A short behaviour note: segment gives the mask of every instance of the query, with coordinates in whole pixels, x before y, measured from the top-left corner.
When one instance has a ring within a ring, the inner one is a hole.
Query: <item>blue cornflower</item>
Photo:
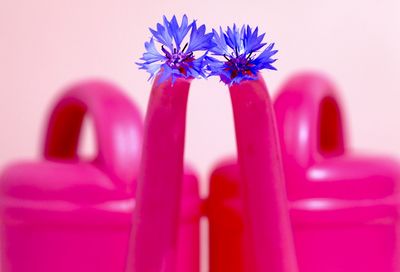
[[[261,53],[259,53],[262,48],[268,44],[263,42],[265,34],[258,35],[258,26],[253,32],[250,26],[243,26],[240,30],[234,24],[232,28],[228,27],[226,32],[224,33],[220,27],[220,33],[213,29],[214,36],[212,41],[217,45],[209,50],[216,57],[207,57],[209,74],[210,76],[214,75],[219,76],[224,83],[229,84],[239,83],[243,80],[252,80],[257,79],[257,72],[263,69],[277,70],[272,64],[277,60],[272,58],[278,51],[273,49],[274,43],[269,44]]]
[[[178,78],[194,78],[206,76],[204,72],[206,64],[205,59],[208,50],[215,45],[212,41],[213,33],[206,34],[206,28],[204,24],[197,28],[196,20],[189,24],[187,16],[184,15],[179,26],[175,15],[169,22],[165,16],[163,18],[163,24],[158,23],[156,30],[149,28],[153,36],[145,45],[146,51],[141,59],[144,62],[137,63],[141,69],[147,70],[150,74],[149,80],[160,71],[160,82],[172,77],[172,84]],[[203,51],[202,55],[196,57],[194,53],[198,51]],[[158,50],[155,42],[162,44]]]

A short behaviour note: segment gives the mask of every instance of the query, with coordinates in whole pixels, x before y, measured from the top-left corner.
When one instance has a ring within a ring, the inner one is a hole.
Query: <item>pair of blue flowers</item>
[[[258,28],[253,29],[249,26],[244,26],[238,29],[235,24],[231,29],[229,26],[225,32],[220,28],[219,34],[215,29],[212,33],[206,33],[206,28],[204,24],[197,28],[196,20],[189,24],[187,16],[184,14],[180,26],[175,16],[169,21],[164,15],[162,24],[158,23],[156,29],[149,29],[153,36],[145,45],[146,51],[138,64],[141,69],[147,70],[150,74],[150,79],[154,77],[157,73],[160,73],[159,78],[161,82],[171,78],[173,83],[177,78],[193,78],[215,76],[219,76],[222,81],[227,84],[237,84],[244,80],[252,80],[257,79],[257,72],[263,69],[277,70],[272,64],[277,60],[272,58],[278,51],[273,49],[274,43],[268,44],[263,42],[265,34],[258,35]],[[158,50],[156,46],[156,42],[162,45]]]

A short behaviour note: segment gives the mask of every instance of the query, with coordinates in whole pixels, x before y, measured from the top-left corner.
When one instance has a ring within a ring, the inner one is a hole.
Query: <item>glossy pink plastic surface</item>
[[[241,177],[242,198],[244,219],[244,235],[245,271],[258,272],[296,272],[297,268],[287,206],[285,186],[278,137],[276,131],[275,118],[272,103],[263,79],[260,75],[258,80],[231,85],[230,90],[234,118],[238,155],[238,161]]]
[[[357,154],[348,150],[345,140],[342,114],[335,89],[331,82],[324,77],[316,74],[302,74],[293,77],[285,84],[275,102],[275,107],[279,132],[281,137],[283,158],[288,187],[288,196],[291,201],[291,210],[293,226],[300,271],[315,272],[320,271],[333,272],[346,271],[383,272],[400,271],[399,238],[399,204],[400,166],[396,161],[388,157]]]
[[[230,91],[234,116],[238,155],[238,164],[231,170],[224,168],[221,175],[214,173],[211,183],[210,196],[206,205],[210,223],[210,272],[223,271],[230,272],[247,271],[296,272],[297,267],[287,204],[280,149],[272,103],[261,75],[258,80],[245,82],[230,87]],[[233,178],[237,182],[233,187],[229,184]]]
[[[255,271],[292,272],[296,271],[294,248],[291,232],[280,156],[272,105],[264,83],[262,79],[257,81],[247,82],[230,88],[237,137],[238,155],[243,177],[243,209],[246,216],[246,232],[247,242],[245,246],[247,271]],[[128,258],[128,272],[170,272],[181,271],[176,268],[177,255],[176,246],[177,226],[179,214],[179,204],[184,150],[186,108],[190,81],[179,79],[171,87],[171,82],[155,83],[153,87],[146,117],[142,162],[139,174],[137,202],[137,210],[134,221],[131,252]],[[191,269],[185,271],[198,271],[198,264]],[[193,248],[194,252],[198,253],[198,248]]]
[[[292,225],[299,272],[345,272],[349,271],[388,272],[399,271],[399,226],[398,222],[399,206],[398,188],[399,184],[399,166],[397,162],[386,157],[355,155],[347,150],[341,114],[334,87],[325,77],[313,73],[294,76],[284,87],[274,103],[282,151]],[[246,225],[248,220],[242,195],[246,192],[242,166],[231,160],[221,163],[212,174],[208,211],[210,222],[210,255],[212,271],[247,271],[248,267],[244,261],[247,257],[246,242]],[[276,243],[276,248],[281,248],[282,244]],[[271,232],[268,228],[258,231]],[[252,212],[256,213],[258,208],[254,207]],[[252,141],[256,146],[259,141]],[[272,217],[270,222],[277,222]],[[248,148],[249,152],[256,148]],[[260,200],[259,205],[265,205]],[[271,180],[263,180],[267,183]]]
[[[199,260],[195,260],[192,256],[199,256],[199,250],[198,229],[192,231],[191,236],[197,239],[191,239],[192,246],[179,254],[178,247],[178,230],[180,214],[179,206],[181,197],[184,154],[185,126],[187,101],[190,84],[190,80],[178,79],[172,86],[170,80],[159,84],[157,79],[152,88],[145,121],[143,152],[138,181],[137,208],[134,219],[130,253],[128,257],[128,266],[126,271],[133,272],[195,272],[200,270]],[[200,201],[194,201],[185,208],[195,209],[199,219],[200,215]]]
[[[136,183],[140,161],[143,129],[142,121],[136,107],[121,92],[117,87],[103,81],[89,81],[72,86],[62,95],[53,110],[49,122],[44,149],[45,160],[36,162],[20,162],[7,168],[0,179],[1,236],[2,272],[64,272],[79,271],[92,272],[108,272],[125,271],[129,240],[135,206]],[[198,206],[194,205],[199,201],[196,176],[189,170],[185,175],[180,177],[183,184],[182,197],[178,200],[182,210],[178,219],[177,241],[178,253],[182,261],[177,264],[183,272],[191,270],[188,266],[198,262],[199,255],[191,249],[198,247]],[[90,116],[93,120],[98,147],[98,153],[94,161],[84,161],[76,154],[82,122],[85,115]]]

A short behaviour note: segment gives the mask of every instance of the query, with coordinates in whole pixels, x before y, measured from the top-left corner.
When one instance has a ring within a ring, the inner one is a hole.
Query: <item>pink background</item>
[[[275,41],[279,50],[278,72],[264,72],[265,77],[273,95],[287,77],[294,72],[306,69],[315,69],[328,73],[341,90],[351,135],[353,147],[400,155],[400,103],[400,0],[323,1],[319,0],[233,1],[204,0],[200,1],[177,0],[173,1],[157,0],[138,1],[86,0],[0,0],[0,168],[10,161],[22,158],[36,158],[40,152],[41,140],[45,117],[50,105],[61,88],[73,81],[90,77],[100,77],[112,80],[124,88],[144,112],[149,94],[150,86],[145,72],[139,71],[134,63],[142,54],[144,41],[149,38],[148,26],[154,26],[164,14],[168,15],[185,13],[210,27],[224,26],[232,23],[257,25],[268,34],[268,41]],[[202,177],[203,193],[206,192],[208,171],[218,158],[234,153],[235,148],[232,117],[227,89],[216,78],[208,81],[195,81],[192,87],[189,105],[186,156],[199,170]],[[95,144],[89,130],[84,136],[83,153],[93,152]]]
[[[191,1],[185,0],[121,1],[99,0],[88,1],[64,0],[59,1],[49,0],[0,0],[0,128],[0,167],[15,159],[38,157],[44,120],[50,104],[62,87],[76,80],[91,77],[100,77],[112,80],[124,88],[144,112],[149,94],[150,86],[145,72],[139,71],[134,63],[142,54],[144,41],[149,38],[148,26],[154,26],[164,14],[168,15],[185,13],[210,27],[224,26],[232,23],[257,25],[268,34],[268,41],[275,41],[279,50],[278,72],[264,72],[265,77],[273,95],[286,77],[294,72],[305,69],[315,69],[328,73],[341,90],[354,147],[400,155],[400,108],[398,104],[400,96],[400,0],[330,1],[311,0],[301,1],[288,0],[272,1],[221,1],[213,0]],[[195,81],[192,88],[189,109],[186,151],[187,159],[195,165],[202,175],[203,193],[206,187],[206,177],[211,166],[220,157],[234,153],[235,148],[232,117],[227,89],[215,79],[207,81]],[[89,153],[94,145],[90,133],[86,133],[84,148]]]

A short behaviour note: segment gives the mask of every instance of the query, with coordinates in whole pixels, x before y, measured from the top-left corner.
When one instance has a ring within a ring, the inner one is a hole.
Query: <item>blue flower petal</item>
[[[158,23],[157,26],[157,31],[150,28],[150,30],[151,32],[158,42],[166,46],[172,51],[173,49],[172,37],[171,36],[168,32],[168,30],[162,25]]]
[[[154,39],[152,37],[151,40],[149,42],[145,42],[145,47],[147,51],[147,52],[144,53],[142,58],[140,59],[143,60],[146,62],[153,62],[160,61],[165,59],[165,56],[161,55],[157,50],[154,43]]]
[[[214,45],[213,41],[212,43],[213,33],[211,33],[205,34],[206,29],[205,25],[202,25],[198,28],[197,29],[196,22],[195,20],[192,24],[192,28],[189,45],[186,52],[190,52],[202,50],[207,50]]]
[[[243,39],[245,54],[256,52],[261,48],[266,45],[266,43],[262,43],[263,38],[264,40],[265,33],[259,36],[258,35],[258,26],[253,33],[250,27],[251,26],[247,26],[247,29],[244,35],[244,39]]]
[[[192,62],[193,66],[189,71],[190,72],[192,77],[198,77],[200,76],[205,78],[206,77],[207,77],[205,73],[205,69],[204,69],[207,64],[207,59],[206,61],[207,56],[207,52],[200,57],[196,59]]]
[[[212,41],[214,42],[215,46],[210,49],[210,53],[211,51],[213,54],[222,56],[226,54],[228,54],[228,50],[227,45],[224,34],[221,27],[220,26],[220,31],[219,35],[218,33],[214,28],[213,31],[213,37]]]
[[[176,16],[173,16],[169,25],[169,27],[170,35],[173,36],[176,45],[178,50],[181,48],[181,44],[183,40],[187,34],[190,29],[190,26],[188,26],[188,19],[186,15],[184,15],[182,19],[181,26],[179,26],[177,21]]]
[[[150,76],[148,80],[152,79],[159,70],[160,70],[161,64],[157,63],[136,63],[139,65],[139,69],[141,69],[145,70],[150,73]]]
[[[236,26],[234,23],[232,30],[229,26],[227,29],[227,33],[226,31],[225,38],[226,42],[230,48],[231,47],[234,51],[235,53],[238,52],[238,53],[243,49],[243,45],[241,41],[241,32],[243,35],[244,29],[244,25],[242,28],[240,32],[239,31],[236,27]]]
[[[256,65],[260,67],[264,67],[262,66],[268,64],[272,63],[276,61],[276,59],[274,59],[270,58],[278,52],[278,50],[273,50],[274,44],[275,43],[271,43],[254,61],[255,65]],[[268,68],[270,66],[269,64]],[[273,69],[275,69],[274,67]]]

